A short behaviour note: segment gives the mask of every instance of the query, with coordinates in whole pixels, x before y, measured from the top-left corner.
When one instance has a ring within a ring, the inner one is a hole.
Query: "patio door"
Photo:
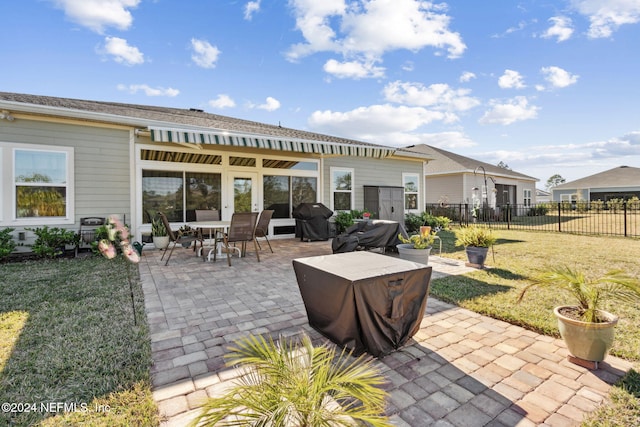
[[[254,172],[236,172],[234,171],[229,173],[229,183],[228,188],[232,191],[228,198],[227,210],[229,217],[235,212],[258,212],[258,175]]]

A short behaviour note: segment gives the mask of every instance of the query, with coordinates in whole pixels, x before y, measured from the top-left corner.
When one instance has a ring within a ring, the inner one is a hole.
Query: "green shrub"
[[[338,234],[344,233],[348,227],[354,224],[354,217],[351,211],[341,211],[336,214],[335,218],[336,230]]]
[[[16,229],[13,228],[7,228],[0,230],[0,259],[5,257],[12,253],[16,245],[14,241],[11,233]]]
[[[549,208],[547,204],[543,203],[535,206],[531,207],[527,213],[527,216],[545,216],[549,212]]]
[[[440,216],[435,216],[426,212],[419,214],[410,213],[405,215],[405,227],[408,233],[414,233],[419,231],[421,226],[430,226],[433,230],[437,231],[441,229],[449,229],[451,221],[448,217]]]
[[[33,231],[37,238],[33,245],[31,245],[33,252],[37,255],[44,258],[53,258],[63,254],[66,245],[78,245],[80,237],[79,234],[73,231],[61,228],[55,227],[50,228],[46,225],[40,228],[25,228],[26,230]]]

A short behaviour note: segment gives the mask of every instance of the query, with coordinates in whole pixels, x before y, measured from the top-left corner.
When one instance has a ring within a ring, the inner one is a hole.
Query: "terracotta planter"
[[[598,323],[585,322],[573,319],[566,316],[561,313],[561,309],[572,306],[559,306],[554,309],[554,313],[558,319],[558,326],[562,337],[565,342],[570,353],[576,357],[585,360],[598,362],[603,361],[612,345],[614,338],[614,328],[618,321],[618,316],[604,311],[598,311],[601,315],[609,320],[608,322]]]
[[[424,249],[417,249],[413,248],[413,244],[399,244],[395,246],[398,250],[400,258],[410,261],[426,265],[428,265],[429,256],[432,246]]]

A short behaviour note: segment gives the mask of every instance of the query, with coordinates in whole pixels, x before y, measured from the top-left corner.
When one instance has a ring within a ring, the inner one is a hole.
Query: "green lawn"
[[[430,295],[480,313],[512,323],[547,335],[558,336],[557,322],[552,311],[555,306],[572,302],[570,297],[547,288],[531,290],[520,304],[516,303],[518,292],[537,275],[553,266],[566,265],[582,270],[591,275],[599,275],[611,269],[620,269],[640,279],[640,240],[636,239],[574,235],[554,233],[495,230],[498,241],[488,256],[487,263],[491,268],[477,271],[463,276],[454,276],[432,281]],[[637,372],[640,362],[640,306],[616,303],[605,307],[620,316],[614,345],[611,354],[636,362],[634,369],[612,394],[612,405],[597,412],[585,426],[619,426],[640,425],[640,377]],[[453,233],[443,230],[439,234],[443,242],[443,256],[467,260],[463,248],[455,247]],[[636,422],[629,425],[629,419]]]
[[[121,258],[109,261],[99,255],[78,259],[43,260],[0,264],[0,402],[36,404],[26,408],[13,407],[14,412],[1,412],[0,425],[35,425],[51,426],[76,425],[109,426],[145,426],[158,424],[157,410],[151,394],[149,367],[152,360],[141,289],[134,266],[132,266],[137,326],[134,322],[126,262]]]

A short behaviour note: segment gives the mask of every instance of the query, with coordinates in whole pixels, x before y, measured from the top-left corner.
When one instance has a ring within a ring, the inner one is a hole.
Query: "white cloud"
[[[163,88],[161,87],[153,88],[148,85],[144,84],[133,84],[129,85],[119,84],[116,88],[121,91],[126,91],[132,94],[136,94],[140,91],[144,92],[145,95],[150,96],[164,96],[173,97],[177,96],[180,92],[179,90],[171,88]]]
[[[553,87],[559,88],[563,88],[571,85],[576,83],[579,77],[578,75],[572,74],[563,69],[559,67],[554,66],[544,67],[540,70],[545,77],[545,80],[549,82]]]
[[[519,72],[512,70],[507,69],[504,73],[498,80],[498,84],[500,88],[507,89],[521,89],[526,87],[523,81],[523,77],[521,76]]]
[[[217,47],[211,45],[208,41],[204,40],[200,40],[193,38],[191,41],[191,47],[194,52],[190,58],[199,66],[203,68],[215,68],[218,57],[221,52]]]
[[[558,16],[549,18],[549,20],[553,25],[544,32],[542,36],[544,38],[551,38],[556,37],[558,42],[566,41],[571,37],[574,31],[572,27],[572,23],[571,19],[563,16]]]
[[[636,0],[572,0],[572,4],[578,12],[588,17],[590,21],[590,27],[587,35],[591,38],[606,38],[611,36],[613,32],[619,29],[619,27],[625,24],[634,24],[640,22],[640,3]]]
[[[209,106],[214,107],[212,108],[218,109],[231,108],[236,106],[235,102],[232,98],[225,94],[220,94],[214,99],[208,101]]]
[[[509,125],[518,121],[532,119],[536,118],[539,107],[534,106],[530,106],[526,97],[520,96],[502,103],[493,99],[490,103],[491,109],[485,113],[483,117],[478,122],[482,124],[496,124]]]
[[[260,8],[261,0],[257,0],[255,1],[250,1],[246,3],[244,13],[244,19],[247,20],[251,20],[254,14],[260,11]]]
[[[100,34],[103,33],[106,27],[112,27],[122,30],[126,30],[131,26],[133,19],[128,9],[135,8],[141,2],[138,0],[54,0],[54,4],[63,10],[69,19]]]
[[[426,47],[432,47],[440,51],[445,50],[450,58],[460,57],[466,48],[459,33],[449,30],[450,18],[442,4],[413,0],[372,0],[347,7],[343,0],[325,0],[321,1],[303,0],[290,0],[296,19],[296,26],[303,35],[305,42],[291,46],[287,54],[288,59],[294,61],[317,52],[326,51],[340,53],[348,60],[355,56],[363,57],[370,61],[377,61],[387,52],[400,49],[418,51]]]
[[[136,65],[144,63],[144,56],[137,47],[130,46],[126,40],[118,37],[105,37],[104,53],[113,56],[114,61],[128,65]]]
[[[382,67],[376,67],[373,62],[366,62],[352,61],[340,62],[334,59],[330,59],[325,64],[323,68],[325,72],[339,78],[351,78],[355,79],[368,78],[379,78],[384,76],[385,69]]]
[[[340,112],[327,110],[323,111],[315,111],[308,119],[309,126],[315,131],[328,134],[338,135],[363,141],[374,142],[386,145],[403,146],[420,143],[419,135],[412,132],[423,126],[436,121],[442,121],[446,122],[451,119],[451,115],[446,112],[430,110],[422,107],[394,106],[390,104],[382,104],[356,108],[350,111]]]
[[[471,80],[476,78],[476,75],[472,72],[467,71],[463,72],[459,79],[460,82],[465,83],[470,81]]]
[[[395,81],[387,84],[383,90],[386,100],[391,102],[413,106],[431,107],[437,110],[448,111],[465,111],[480,105],[480,100],[469,96],[470,90],[466,89],[454,89],[446,84],[433,84],[427,87],[420,83]],[[454,117],[453,115],[448,119],[450,120]]]
[[[425,144],[449,150],[457,148],[468,148],[477,145],[470,137],[462,132],[452,131],[448,132],[413,134],[420,143]]]
[[[272,97],[267,97],[265,103],[257,105],[252,104],[251,103],[250,108],[255,108],[264,110],[269,111],[274,111],[280,108],[281,104],[278,100]]]

